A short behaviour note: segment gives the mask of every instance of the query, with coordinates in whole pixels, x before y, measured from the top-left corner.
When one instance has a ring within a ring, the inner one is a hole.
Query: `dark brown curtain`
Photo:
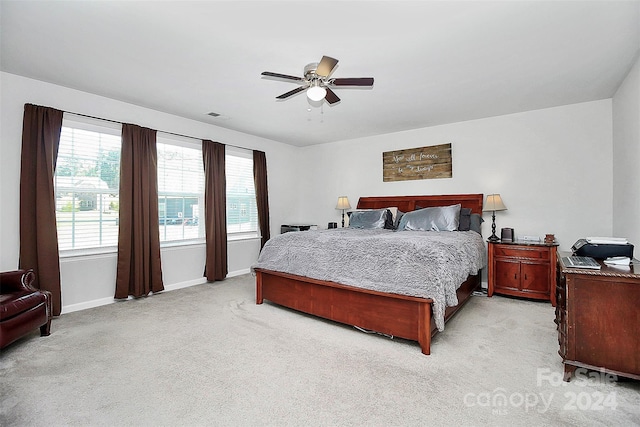
[[[158,292],[164,289],[162,277],[159,234],[156,131],[131,124],[122,124],[121,168],[120,173],[118,256],[115,299],[126,298],[130,295],[136,297],[146,296],[151,292]]]
[[[21,164],[20,187],[20,246],[19,269],[33,269],[36,277],[33,286],[51,292],[52,298],[53,315],[59,315],[61,310],[61,296],[59,256],[56,223],[54,185],[53,179],[58,151],[63,115],[63,111],[47,107],[25,104],[24,108]]]
[[[261,232],[261,249],[270,238],[269,213],[268,191],[267,178],[267,166],[265,153],[260,151],[254,150],[253,153],[253,168],[254,182],[256,197],[256,201],[259,227]]]
[[[210,281],[222,280],[228,275],[227,248],[226,205],[225,147],[223,144],[203,139],[202,147],[205,178],[205,220],[206,256],[204,276]]]

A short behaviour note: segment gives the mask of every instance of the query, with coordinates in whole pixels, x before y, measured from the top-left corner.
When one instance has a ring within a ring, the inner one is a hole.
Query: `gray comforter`
[[[446,307],[458,305],[456,290],[471,274],[477,274],[486,264],[485,247],[481,236],[473,231],[442,232],[396,231],[379,229],[369,230],[345,228],[341,229],[292,232],[275,236],[267,242],[252,269],[258,268],[283,272],[378,291],[433,299],[433,312],[437,328],[444,330],[444,312]]]

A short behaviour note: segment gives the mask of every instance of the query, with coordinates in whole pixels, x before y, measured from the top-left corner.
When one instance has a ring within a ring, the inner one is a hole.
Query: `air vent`
[[[219,113],[211,112],[210,112],[206,114],[212,117],[219,117],[220,115]]]

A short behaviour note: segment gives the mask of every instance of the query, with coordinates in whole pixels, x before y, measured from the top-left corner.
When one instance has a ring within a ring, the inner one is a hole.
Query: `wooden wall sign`
[[[383,182],[427,179],[448,178],[452,178],[452,166],[451,143],[439,145],[417,148],[386,152],[383,152]]]

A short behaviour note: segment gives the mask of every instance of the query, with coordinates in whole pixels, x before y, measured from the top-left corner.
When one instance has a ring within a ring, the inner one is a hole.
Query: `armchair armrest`
[[[35,273],[31,270],[18,270],[6,272],[0,272],[0,293],[7,293],[21,291],[36,291],[32,284],[35,279]]]

